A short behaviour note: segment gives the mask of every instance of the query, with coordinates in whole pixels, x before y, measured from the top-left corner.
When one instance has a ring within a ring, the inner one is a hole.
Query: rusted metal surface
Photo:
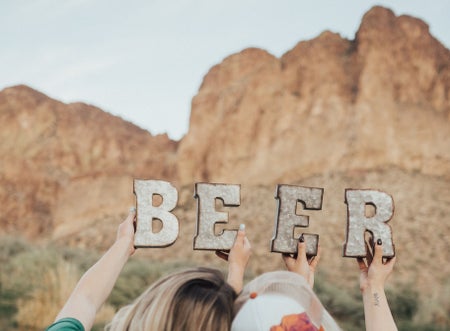
[[[176,207],[178,199],[178,190],[168,182],[157,180],[142,180],[134,179],[134,193],[136,196],[137,207],[135,241],[134,242],[135,247],[165,247],[174,243],[178,236],[179,230],[179,223],[177,217],[170,212]],[[159,220],[162,224],[160,231],[155,232],[153,228],[153,219]],[[156,206],[153,205],[153,195],[159,195],[162,201],[160,205]]]
[[[393,257],[395,254],[395,248],[392,239],[392,232],[391,227],[386,223],[392,218],[394,211],[394,203],[392,198],[389,194],[376,190],[362,190],[346,189],[345,194],[345,202],[347,205],[347,233],[343,256],[348,257],[366,257],[367,253],[365,241],[365,235],[366,231],[370,232],[372,236],[372,241],[376,243],[380,239],[382,240],[384,257]],[[375,215],[366,216],[366,205],[372,205],[375,209]]]
[[[225,230],[219,235],[215,235],[215,227],[218,223],[226,224],[228,221],[228,212],[216,212],[215,205],[216,199],[221,199],[224,207],[235,207],[240,205],[240,185],[228,184],[196,183],[194,196],[197,200],[197,227],[193,245],[194,250],[230,250],[234,243],[234,241],[238,230]]]
[[[323,192],[323,188],[314,188],[290,185],[277,185],[275,198],[278,200],[278,205],[275,223],[274,235],[271,241],[271,252],[290,253],[297,253],[298,242],[298,238],[294,238],[294,229],[297,227],[309,227],[309,216],[305,215],[297,215],[296,211],[298,202],[303,205],[304,210],[319,210],[322,208]],[[306,246],[306,252],[308,256],[313,256],[317,255],[318,239],[318,235],[312,234],[304,234]]]

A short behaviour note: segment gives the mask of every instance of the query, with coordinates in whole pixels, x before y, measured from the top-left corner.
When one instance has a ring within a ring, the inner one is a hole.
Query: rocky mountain
[[[104,248],[113,240],[116,227],[134,200],[132,178],[164,179],[172,182],[180,190],[180,201],[175,213],[180,221],[180,236],[174,245],[165,249],[142,250],[137,253],[157,259],[181,259],[219,264],[213,253],[190,250],[195,229],[196,204],[193,198],[193,182],[204,181],[242,184],[240,208],[230,208],[230,228],[244,221],[255,252],[249,268],[256,273],[281,267],[279,254],[268,254],[276,205],[274,198],[275,184],[279,183],[321,187],[325,189],[323,210],[310,213],[311,225],[307,232],[319,233],[323,250],[322,272],[340,275],[336,282],[349,283],[348,277],[356,277],[354,260],[341,258],[346,225],[345,188],[375,188],[392,194],[397,209],[391,222],[399,261],[396,281],[423,285],[422,296],[429,298],[442,298],[441,288],[427,284],[443,284],[449,292],[450,268],[448,264],[450,223],[450,51],[431,35],[425,23],[413,17],[396,15],[388,9],[374,6],[363,18],[355,39],[348,40],[328,31],[311,40],[302,41],[280,58],[260,49],[247,49],[226,58],[207,73],[197,95],[193,98],[189,131],[180,142],[171,141],[166,135],[155,136],[125,121],[86,104],[63,104],[25,86],[10,87],[0,92],[0,233],[23,235],[34,240],[53,240],[60,244]]]
[[[165,178],[175,176],[175,158],[178,143],[170,140],[167,136],[152,136],[147,132],[121,119],[92,106],[79,103],[63,104],[25,86],[16,86],[0,91],[0,201],[2,206],[0,215],[1,233],[13,233],[20,232],[30,238],[39,238],[46,235],[76,231],[97,220],[123,211],[123,205],[116,202],[124,200],[131,204],[133,200],[129,197],[130,183],[134,177],[143,178],[150,176]]]
[[[210,70],[193,100],[189,131],[180,144],[179,159],[183,166],[179,168],[180,179],[184,182],[199,180],[247,182],[257,184],[292,180],[328,172],[396,166],[407,171],[418,171],[425,174],[449,176],[450,166],[450,137],[449,133],[450,111],[449,89],[450,85],[450,52],[428,33],[428,25],[417,19],[406,16],[397,17],[388,9],[375,7],[365,15],[354,40],[347,40],[334,33],[325,32],[313,40],[302,41],[279,59],[261,49],[248,49],[230,56]]]

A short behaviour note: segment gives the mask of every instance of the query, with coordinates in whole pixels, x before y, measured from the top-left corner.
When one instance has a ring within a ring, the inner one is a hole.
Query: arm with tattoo
[[[395,257],[383,263],[383,252],[381,240],[379,240],[375,246],[373,260],[370,256],[365,262],[363,258],[358,258],[358,263],[360,270],[360,287],[363,297],[366,328],[367,331],[398,331],[388,303],[385,292],[384,287],[386,280],[391,273],[395,262]]]

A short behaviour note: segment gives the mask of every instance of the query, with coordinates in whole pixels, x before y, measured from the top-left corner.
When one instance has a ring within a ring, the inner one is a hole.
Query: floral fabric
[[[284,316],[282,320],[280,325],[274,326],[271,327],[270,331],[324,331],[323,326],[318,329],[312,324],[306,313],[302,313],[300,314],[295,314]]]

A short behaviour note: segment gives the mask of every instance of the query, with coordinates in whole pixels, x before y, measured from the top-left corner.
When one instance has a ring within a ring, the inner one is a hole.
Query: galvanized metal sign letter
[[[344,244],[344,249],[343,256],[348,257],[365,257],[367,254],[365,240],[365,231],[371,232],[373,242],[377,242],[378,238],[382,240],[384,257],[393,257],[395,254],[391,228],[387,223],[392,218],[394,211],[394,203],[392,197],[386,193],[375,190],[361,190],[345,189],[345,202],[347,205],[347,230],[346,241]],[[376,209],[374,215],[366,216],[366,205],[370,205]]]
[[[134,244],[135,247],[165,247],[174,243],[178,237],[179,229],[179,223],[177,217],[170,212],[176,207],[178,199],[178,190],[168,182],[157,180],[142,180],[134,179],[134,193],[136,196],[137,206],[136,229]],[[153,228],[153,222],[155,219],[160,220],[162,224],[162,228],[159,232],[155,232]],[[154,195],[159,195],[162,200],[160,206],[153,206],[153,199]]]
[[[289,185],[277,185],[275,199],[279,200],[275,222],[274,235],[271,241],[271,252],[290,253],[297,253],[298,242],[298,238],[294,238],[294,229],[297,227],[309,227],[309,217],[305,215],[297,215],[296,211],[298,202],[302,203],[305,210],[319,210],[322,208],[323,188],[313,188]],[[303,234],[306,245],[306,252],[308,256],[313,256],[317,255],[318,241],[320,237],[316,234]]]
[[[225,230],[217,236],[215,233],[215,225],[218,223],[228,223],[228,213],[224,212],[217,212],[215,208],[216,199],[220,199],[224,206],[240,206],[240,185],[226,184],[196,183],[194,196],[197,200],[197,227],[193,245],[193,250],[230,250],[234,243],[234,241],[238,230]]]

